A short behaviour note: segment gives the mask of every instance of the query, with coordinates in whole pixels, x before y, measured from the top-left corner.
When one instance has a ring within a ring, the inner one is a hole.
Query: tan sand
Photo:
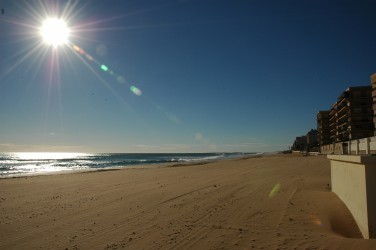
[[[376,249],[376,240],[363,240],[349,211],[336,195],[330,192],[330,174],[329,161],[323,156],[278,156],[224,161],[200,165],[173,167],[132,169],[22,178],[0,179],[0,249],[202,249]]]

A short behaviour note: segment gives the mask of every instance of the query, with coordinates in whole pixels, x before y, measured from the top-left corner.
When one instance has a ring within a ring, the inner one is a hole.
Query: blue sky
[[[96,152],[187,152],[238,151],[249,152],[272,151],[288,149],[295,137],[305,134],[316,125],[316,115],[319,110],[329,109],[341,92],[350,86],[370,85],[370,74],[376,73],[375,26],[376,1],[368,0],[315,1],[271,0],[158,0],[64,1],[20,1],[0,0],[0,6],[4,11],[0,18],[0,151],[65,151]],[[55,48],[44,44],[39,34],[39,29],[45,17],[65,18],[71,30],[69,44]],[[138,96],[130,90],[132,85],[143,92]],[[86,52],[82,55],[73,49],[73,44]],[[110,69],[106,72],[100,69],[101,63]],[[88,60],[88,54],[95,60]]]

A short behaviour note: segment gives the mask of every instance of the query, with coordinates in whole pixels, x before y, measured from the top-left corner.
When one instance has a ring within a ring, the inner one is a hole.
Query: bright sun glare
[[[60,45],[66,44],[68,41],[69,33],[69,29],[67,26],[65,21],[61,19],[53,18],[49,18],[44,21],[41,28],[40,29],[40,33],[45,43],[52,46],[56,47]]]

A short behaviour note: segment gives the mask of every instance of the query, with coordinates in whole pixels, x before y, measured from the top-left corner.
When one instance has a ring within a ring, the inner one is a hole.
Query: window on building
[[[362,113],[362,108],[355,107],[357,108],[353,108],[353,111],[355,114]]]
[[[361,97],[362,94],[361,91],[354,91],[353,94],[354,97]]]

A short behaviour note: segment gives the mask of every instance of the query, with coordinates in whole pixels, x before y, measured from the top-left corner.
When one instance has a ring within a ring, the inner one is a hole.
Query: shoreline
[[[134,168],[115,171],[100,171],[70,174],[39,176],[31,178],[14,178],[0,179],[0,221],[1,249],[39,248],[48,249],[144,249],[221,249],[303,249],[309,248],[328,249],[371,249],[376,247],[376,240],[363,240],[351,215],[339,198],[328,189],[330,178],[329,161],[323,156],[293,156],[280,154],[271,156],[210,162],[200,166],[188,165],[177,167]]]
[[[270,154],[262,153],[252,153],[241,156],[225,158],[215,159],[209,160],[205,159],[201,160],[194,160],[186,162],[170,162],[160,163],[138,164],[134,164],[121,166],[100,168],[93,168],[73,170],[59,170],[47,172],[28,173],[14,174],[4,175],[0,175],[0,179],[27,178],[31,178],[37,176],[63,175],[67,174],[86,173],[105,171],[124,170],[128,169],[147,168],[172,167],[186,166],[193,165],[200,165],[209,163],[213,162],[230,160],[235,159],[245,159],[257,157],[262,157]],[[271,155],[275,153],[270,153]]]

